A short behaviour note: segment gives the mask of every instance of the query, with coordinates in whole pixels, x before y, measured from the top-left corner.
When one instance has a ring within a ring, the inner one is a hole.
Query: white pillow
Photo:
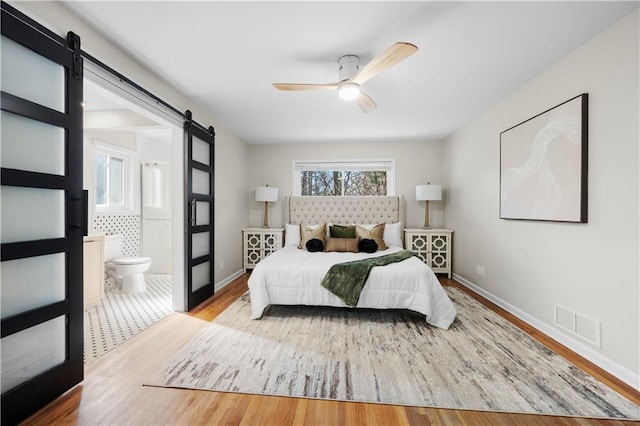
[[[293,245],[297,247],[300,243],[300,226],[293,224],[286,224],[285,233],[285,242],[284,247]]]
[[[353,225],[360,226],[368,231],[369,231],[374,227],[378,225],[379,224],[355,224]]]
[[[400,221],[395,223],[389,223],[385,224],[385,227],[383,237],[384,241],[387,246],[394,246],[403,247],[402,240],[402,231]]]

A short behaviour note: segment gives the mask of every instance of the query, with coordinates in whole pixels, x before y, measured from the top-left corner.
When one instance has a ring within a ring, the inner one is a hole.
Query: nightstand
[[[432,269],[434,273],[447,273],[449,278],[451,278],[451,270],[452,256],[451,251],[453,230],[448,229],[428,228],[407,228],[404,230],[405,240],[404,244],[406,249],[413,251],[420,259]]]
[[[254,268],[258,263],[269,255],[282,247],[283,241],[284,228],[270,228],[256,227],[254,228],[246,228],[242,230],[243,234],[243,261],[245,270]]]

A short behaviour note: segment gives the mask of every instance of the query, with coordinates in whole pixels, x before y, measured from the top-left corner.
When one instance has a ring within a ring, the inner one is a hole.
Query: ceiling
[[[435,140],[448,136],[503,98],[638,7],[638,1],[618,2],[553,2],[336,2],[201,1],[191,2],[65,1],[66,7],[156,74],[213,115],[219,123],[250,144],[352,141]],[[354,102],[341,101],[334,91],[281,92],[272,87],[273,82],[330,83],[338,80],[337,58],[348,53],[360,56],[361,66],[398,40],[410,42],[420,47],[417,53],[363,85],[363,90],[377,102],[379,108],[365,115]],[[136,80],[138,84],[145,87],[145,80]]]
[[[140,138],[170,146],[172,142],[171,129],[167,124],[160,121],[155,116],[139,106],[111,91],[99,85],[90,79],[85,78],[83,83],[83,128],[90,131],[113,132],[125,131],[134,133]]]

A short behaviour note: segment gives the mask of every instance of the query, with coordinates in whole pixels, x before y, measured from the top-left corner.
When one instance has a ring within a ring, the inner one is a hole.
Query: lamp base
[[[263,224],[262,226],[263,228],[267,228],[269,227],[268,220],[268,202],[265,201],[264,204]]]
[[[425,217],[424,224],[423,228],[430,228],[429,219],[429,202],[430,201],[426,200]]]

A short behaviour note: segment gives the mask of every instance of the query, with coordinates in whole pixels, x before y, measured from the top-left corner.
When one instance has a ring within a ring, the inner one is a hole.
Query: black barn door
[[[79,38],[71,32],[66,40],[49,32],[45,36],[43,28],[2,1],[1,24],[2,75],[1,80],[1,177],[0,198],[1,279],[0,283],[1,319],[1,398],[2,424],[7,425],[20,421],[83,380],[82,224],[84,216],[82,198],[82,63]]]
[[[191,112],[187,110],[186,114],[185,131],[186,209],[185,215],[186,221],[186,260],[185,264],[186,272],[186,296],[187,310],[190,310],[214,294],[214,223],[213,219],[214,205],[214,130],[211,126],[206,130],[192,121]]]

